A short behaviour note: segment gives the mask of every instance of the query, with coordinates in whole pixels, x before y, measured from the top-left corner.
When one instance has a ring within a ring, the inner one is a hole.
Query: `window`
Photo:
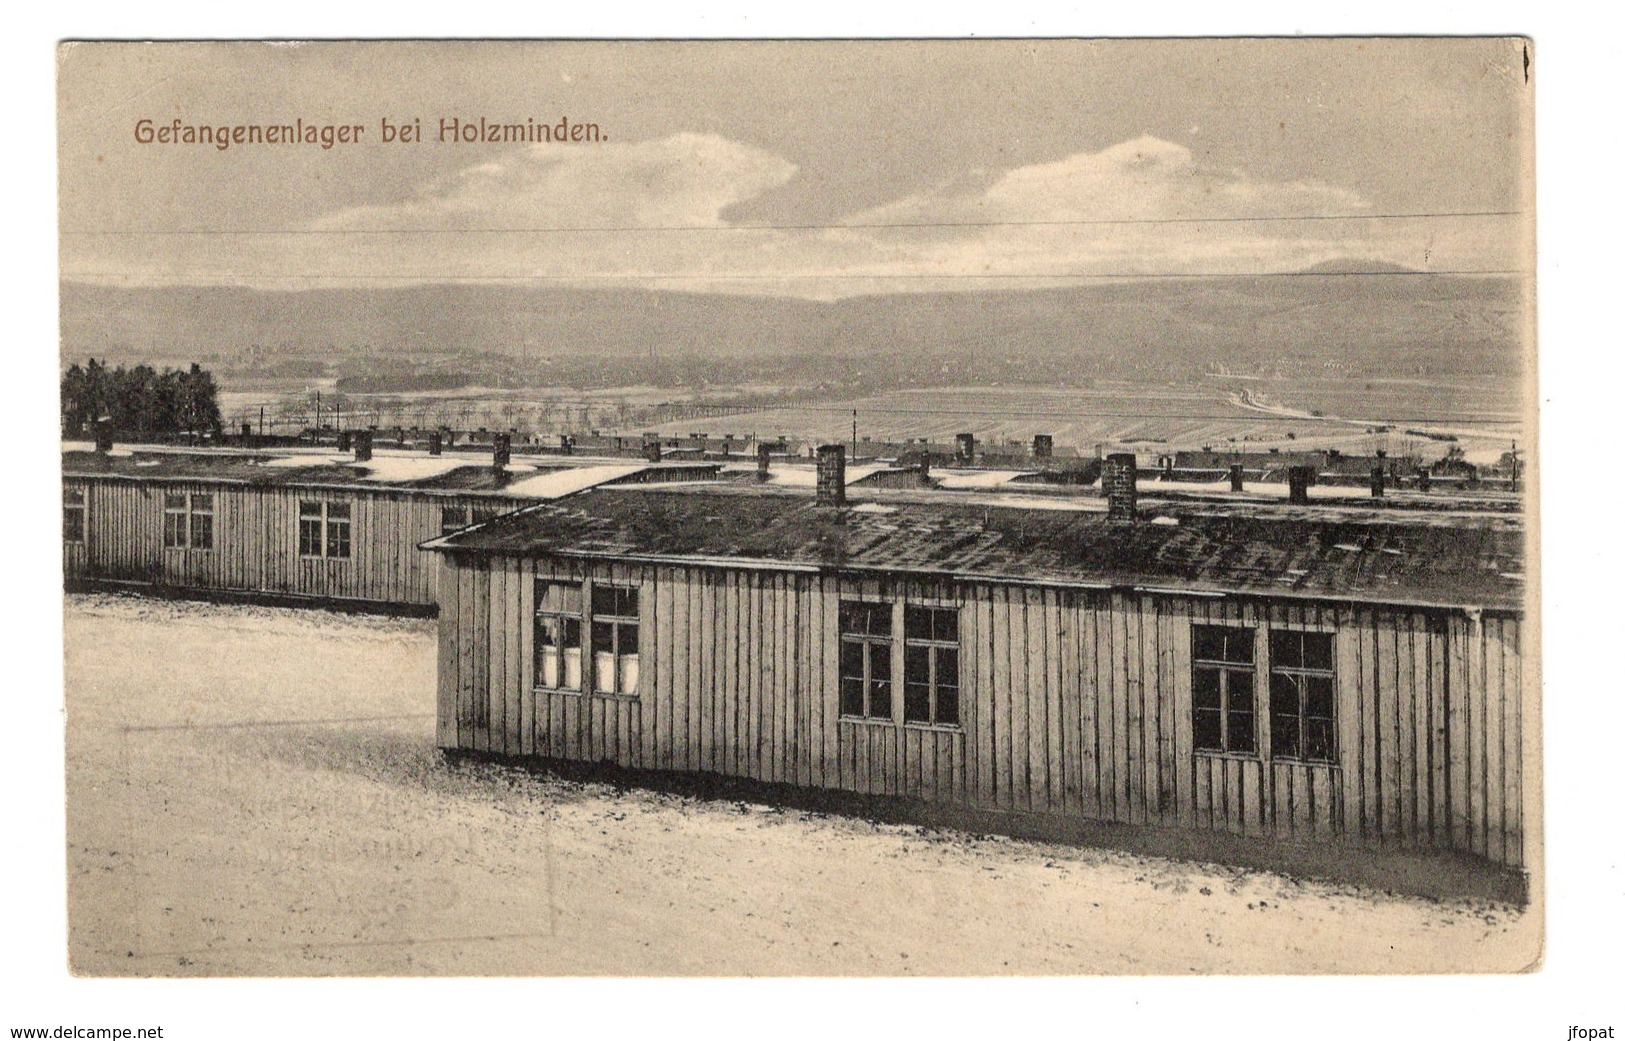
[[[213,548],[213,495],[208,493],[164,493],[164,548],[169,549],[196,549],[207,550]]]
[[[1192,632],[1192,685],[1193,741],[1196,750],[1254,755],[1257,751],[1255,712],[1254,633],[1251,629],[1195,625]]]
[[[844,601],[840,605],[840,653],[839,658],[840,712],[843,717],[892,720],[892,604]]]
[[[489,507],[445,506],[441,510],[441,535],[446,536],[474,524],[480,524],[490,520],[497,515],[497,510]]]
[[[351,556],[351,505],[346,503],[301,501],[299,508],[299,553],[301,557],[347,559]]]
[[[583,599],[581,585],[538,580],[536,587],[536,600],[534,645],[535,651],[536,686],[553,689],[579,691],[582,687],[582,651],[581,634]]]
[[[1331,633],[1288,631],[1273,631],[1270,636],[1270,736],[1272,756],[1312,762],[1335,762],[1333,640]]]
[[[910,605],[905,605],[904,678],[904,723],[957,726],[959,699],[959,641],[957,609]]]
[[[86,491],[82,488],[65,488],[63,495],[63,540],[69,543],[84,543],[86,539]]]
[[[591,632],[594,680],[594,690],[600,693],[633,695],[637,693],[639,674],[639,595],[637,589],[613,585],[594,584],[591,593],[592,623]]]

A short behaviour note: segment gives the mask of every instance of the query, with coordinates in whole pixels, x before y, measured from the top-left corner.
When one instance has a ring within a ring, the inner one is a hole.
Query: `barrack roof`
[[[940,494],[883,496],[838,508],[819,504],[812,496],[734,486],[602,487],[518,511],[479,527],[425,542],[424,548],[455,552],[609,558],[817,570],[857,570],[1071,586],[1144,588],[1200,594],[1235,593],[1406,605],[1520,610],[1524,598],[1524,537],[1520,519],[1507,516],[1401,518],[1348,511],[1318,517],[1313,512],[1170,506],[1133,524],[1114,524],[1098,509],[1047,509]]]

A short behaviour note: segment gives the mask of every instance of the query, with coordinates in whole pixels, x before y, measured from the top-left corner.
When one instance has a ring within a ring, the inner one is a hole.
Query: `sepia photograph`
[[[67,959],[74,977],[1044,977],[1538,973],[1545,948],[1534,170],[1535,43],[1520,36],[1311,38],[63,42],[56,49]]]

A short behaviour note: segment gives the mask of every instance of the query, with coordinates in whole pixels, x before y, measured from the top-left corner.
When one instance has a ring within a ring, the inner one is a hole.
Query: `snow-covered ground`
[[[1220,867],[573,782],[502,766],[446,763],[433,748],[434,622],[76,595],[67,601],[69,946],[75,972],[94,975],[559,974],[991,974],[1348,972],[1383,973],[1525,967],[1539,956],[1540,914],[1478,901],[1430,901]]]

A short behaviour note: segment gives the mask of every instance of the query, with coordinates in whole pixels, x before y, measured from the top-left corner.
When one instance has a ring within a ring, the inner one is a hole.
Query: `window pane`
[[[301,556],[321,556],[321,524],[320,520],[301,519],[299,526],[299,552]]]
[[[916,723],[930,723],[930,687],[924,683],[907,682],[904,687],[905,695],[904,714],[905,722]]]
[[[639,674],[639,657],[636,653],[620,655],[620,681],[619,692],[626,695],[637,694]]]
[[[1217,711],[1221,706],[1220,669],[1207,666],[1194,666],[1192,676],[1192,706],[1198,710],[1205,709]]]
[[[1193,630],[1193,657],[1200,660],[1226,662],[1236,664],[1251,664],[1254,658],[1253,649],[1254,638],[1252,630],[1217,626],[1195,626]]]
[[[929,684],[930,680],[930,648],[922,645],[907,645],[905,649],[905,683]]]
[[[1228,750],[1237,753],[1252,753],[1256,751],[1254,716],[1251,711],[1239,711],[1232,709],[1228,714],[1226,722],[1227,726]]]
[[[301,501],[299,507],[299,513],[301,517],[322,517],[322,504],[318,502],[307,502]]]
[[[615,588],[607,585],[594,584],[591,598],[592,610],[595,615],[614,615],[619,614]]]
[[[928,608],[908,604],[905,608],[905,638],[912,640],[927,640],[932,639],[932,611]]]
[[[883,643],[868,643],[870,676],[872,680],[891,680],[891,660],[890,647]]]
[[[1301,633],[1289,631],[1273,631],[1270,636],[1271,656],[1271,666],[1276,667],[1298,668],[1303,662]]]
[[[1223,751],[1220,713],[1215,709],[1201,708],[1193,712],[1193,739],[1196,750]]]
[[[1305,719],[1303,723],[1304,745],[1304,758],[1319,761],[1331,761],[1333,757],[1333,735],[1332,722],[1328,719]]]
[[[348,520],[351,515],[351,506],[347,503],[329,503],[327,506],[328,518],[340,518]]]
[[[75,489],[69,488],[64,490],[64,505],[69,505],[78,506],[85,504],[85,493],[83,489]]]
[[[1300,758],[1299,731],[1299,716],[1289,713],[1273,713],[1271,719],[1271,736],[1272,754],[1277,757],[1286,758]]]
[[[840,645],[840,660],[839,667],[841,678],[863,680],[863,649],[862,644],[854,641],[842,641]]]
[[[186,506],[186,499],[184,494],[166,493],[164,496],[164,506],[166,510],[185,510]]]
[[[447,535],[465,526],[466,511],[461,507],[441,507],[441,535]]]
[[[891,606],[887,604],[849,601],[841,604],[841,631],[846,634],[887,636],[891,635]]]
[[[936,649],[936,665],[935,680],[938,687],[949,686],[957,687],[959,682],[959,673],[958,668],[959,654],[957,648],[943,647]]]
[[[615,658],[613,654],[598,651],[595,646],[594,657],[594,676],[595,690],[607,693],[613,693],[617,692]]]
[[[636,655],[639,651],[639,626],[635,623],[624,623],[618,623],[617,645],[618,653],[625,655]]]
[[[595,654],[608,654],[613,652],[614,646],[614,628],[612,622],[594,621],[592,628],[592,649]]]
[[[212,515],[206,513],[202,514],[194,513],[191,517],[190,544],[193,548],[206,549],[212,548]]]
[[[564,664],[563,689],[574,690],[582,690],[583,680],[582,670],[583,666],[582,651],[579,646],[579,632],[576,633],[577,643],[567,643],[563,654]]]
[[[185,545],[186,513],[180,513],[166,512],[164,526],[164,547],[169,548],[179,548]]]
[[[84,511],[82,507],[64,507],[63,514],[63,539],[72,542],[84,542]]]
[[[891,683],[886,679],[872,682],[870,691],[869,717],[874,718],[892,718],[892,692]]]
[[[959,721],[958,705],[959,697],[957,684],[939,685],[937,691],[937,710],[935,722],[941,725],[957,725]]]
[[[212,512],[213,508],[213,498],[212,494],[195,494],[191,496],[191,507],[194,512]]]
[[[542,627],[538,627],[537,670],[536,684],[540,686],[550,688],[558,688],[560,679],[561,654],[557,646],[552,644],[541,645],[540,640]]]
[[[861,677],[843,674],[841,680],[841,700],[840,711],[843,716],[861,716],[863,712],[863,683]]]
[[[958,609],[944,608],[933,610],[933,625],[934,639],[944,642],[958,642]]]
[[[1333,686],[1331,678],[1326,676],[1304,676],[1300,682],[1305,695],[1303,711],[1303,715],[1330,720],[1333,716]]]
[[[1296,676],[1272,671],[1270,679],[1271,699],[1271,712],[1276,713],[1285,713],[1296,715],[1300,712],[1299,692]]]
[[[1229,669],[1227,673],[1228,699],[1228,708],[1233,711],[1252,712],[1254,707],[1254,677],[1252,672],[1240,669]]]
[[[1303,654],[1304,666],[1308,668],[1331,671],[1333,667],[1333,638],[1331,633],[1304,633],[1303,638]]]

